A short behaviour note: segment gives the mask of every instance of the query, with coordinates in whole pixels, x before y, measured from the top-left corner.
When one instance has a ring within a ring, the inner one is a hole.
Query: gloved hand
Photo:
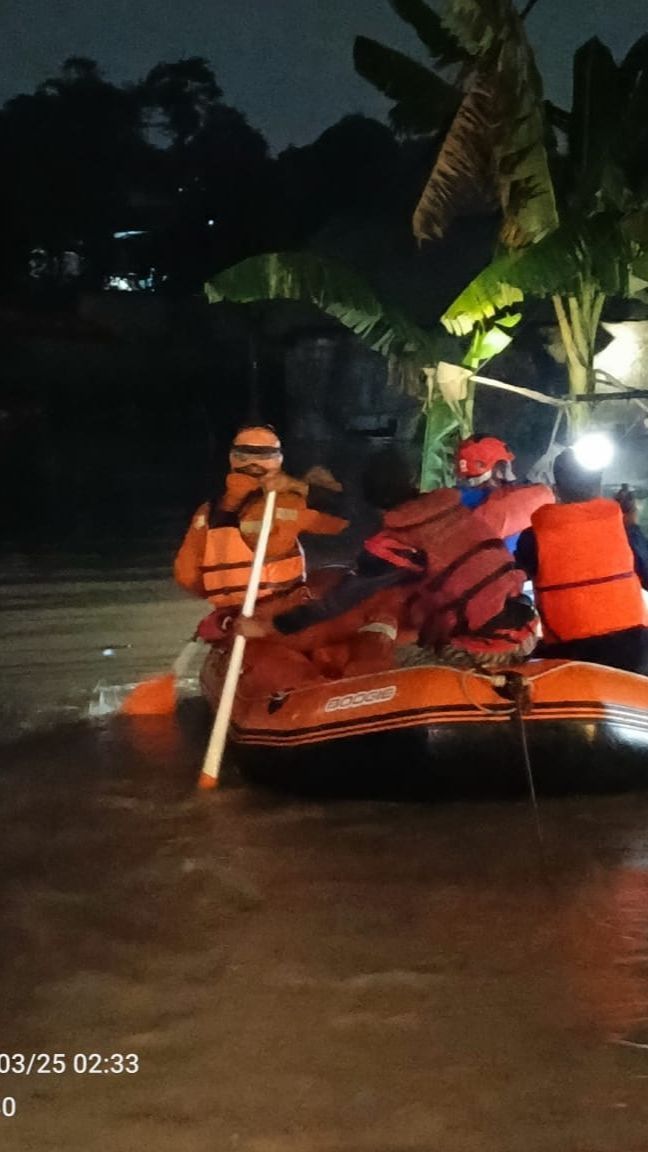
[[[342,484],[336,480],[334,476],[330,470],[321,466],[312,466],[305,474],[303,479],[308,485],[312,485],[330,490],[336,492],[341,492],[343,488]]]
[[[308,486],[307,482],[293,477],[283,472],[278,472],[267,477],[262,480],[261,485],[265,493],[272,491],[279,493],[289,491],[294,492],[306,498],[308,494]]]
[[[234,625],[234,631],[237,635],[241,635],[248,639],[262,639],[272,634],[274,630],[270,621],[262,621],[257,618],[251,618],[239,616]]]
[[[233,610],[227,613],[221,609],[214,611],[200,621],[195,634],[206,643],[212,644],[223,640],[232,634],[232,629],[237,613]]]
[[[638,522],[638,510],[635,491],[629,485],[623,484],[620,489],[615,495],[615,499],[620,505],[626,525],[636,525]]]

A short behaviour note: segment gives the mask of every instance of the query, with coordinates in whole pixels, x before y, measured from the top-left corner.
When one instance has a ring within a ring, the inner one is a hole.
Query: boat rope
[[[494,705],[482,703],[471,695],[468,687],[471,680],[480,679],[495,688],[502,688],[506,686],[507,680],[504,674],[488,675],[467,670],[461,674],[461,685],[463,693],[470,705],[480,712],[491,715],[508,715],[514,713],[516,705],[513,703],[508,707],[500,703]]]
[[[532,706],[531,691],[534,683],[574,665],[579,662],[569,661],[529,676],[514,672],[486,674],[482,672],[464,671],[461,678],[462,690],[469,703],[479,711],[488,714],[517,716],[523,760],[531,803],[533,810],[538,844],[544,860],[544,835],[533,770],[529,749],[525,715]],[[512,702],[510,708],[505,708],[499,703],[495,705],[484,704],[474,698],[469,690],[469,682],[471,678],[487,681],[493,689],[507,689]]]
[[[544,838],[531,759],[529,751],[525,718],[525,714],[531,706],[531,698],[530,681],[520,674],[510,673],[507,679],[507,687],[513,699],[519,727],[522,751],[530,798],[533,810],[538,840],[541,852],[544,848]]]

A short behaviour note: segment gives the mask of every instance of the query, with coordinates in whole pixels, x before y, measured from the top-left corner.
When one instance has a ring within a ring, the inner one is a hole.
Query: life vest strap
[[[200,571],[204,574],[213,572],[228,571],[239,569],[245,566],[240,560],[235,562],[223,563],[212,565],[200,565]],[[274,563],[289,559],[297,558],[301,560],[301,551],[297,548],[293,548],[288,551],[269,558],[269,562]]]
[[[482,552],[491,550],[496,551],[502,551],[502,542],[498,539],[489,539],[477,543],[457,557],[449,564],[435,577],[430,581],[426,583],[426,590],[432,592],[439,591],[450,577],[456,573],[464,564]],[[512,561],[508,566],[512,568],[516,566]],[[474,590],[470,589],[468,595],[472,594]],[[486,582],[490,582],[490,575]]]
[[[538,593],[554,592],[601,585],[631,578],[637,574],[633,571],[625,572],[607,576],[551,585],[537,586],[535,591]]]
[[[386,562],[394,567],[406,569],[420,575],[425,565],[425,558],[418,550],[380,531],[380,533],[365,542],[364,549],[368,554]]]
[[[453,601],[443,606],[443,612],[454,611],[457,617],[459,631],[470,632],[466,611],[469,601],[490,585],[498,580],[507,573],[515,570],[516,566],[512,559],[488,574],[465,591]]]
[[[304,575],[297,578],[280,582],[261,582],[259,585],[259,595],[261,596],[267,593],[272,595],[286,593],[291,591],[305,583]],[[248,586],[246,582],[245,584],[216,588],[208,591],[210,596],[224,597],[236,594],[245,594]]]

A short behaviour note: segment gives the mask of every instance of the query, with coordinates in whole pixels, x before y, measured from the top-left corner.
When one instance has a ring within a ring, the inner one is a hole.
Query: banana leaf
[[[503,215],[501,241],[508,247],[522,247],[551,232],[559,223],[545,143],[547,134],[541,80],[519,16],[512,0],[450,0],[441,17],[448,31],[461,43],[473,62],[470,71],[464,75],[464,96],[414,214],[413,227],[418,240],[439,238],[472,192],[489,199],[489,190],[497,196]]]
[[[458,39],[449,32],[438,13],[433,10],[422,0],[389,0],[392,8],[403,20],[411,25],[439,67],[462,63],[468,58],[468,53]]]
[[[444,127],[454,112],[460,98],[455,88],[426,67],[403,54],[366,37],[358,36],[354,44],[354,63],[357,72],[396,104],[390,113],[390,121],[397,131],[418,134],[434,134]]]
[[[497,258],[479,274],[455,300],[441,319],[447,330],[459,335],[465,335],[473,330],[475,325],[491,319],[500,311],[528,295],[539,297],[577,294],[582,283],[590,284],[605,296],[627,296],[629,292],[629,273],[637,248],[624,232],[618,219],[609,214],[602,213],[579,224],[566,223],[544,239],[524,250],[507,253]]]
[[[211,303],[226,301],[246,304],[263,300],[290,300],[315,306],[344,325],[374,350],[386,357],[394,357],[422,366],[435,364],[439,358],[439,338],[417,325],[398,309],[382,303],[361,276],[337,262],[306,252],[268,254],[252,257],[218,274],[205,284],[206,296]]]

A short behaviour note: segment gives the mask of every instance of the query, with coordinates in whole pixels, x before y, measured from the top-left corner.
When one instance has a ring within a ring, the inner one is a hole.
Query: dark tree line
[[[0,113],[0,183],[1,285],[5,293],[45,280],[59,284],[68,279],[94,286],[104,285],[109,274],[153,271],[157,290],[196,291],[208,274],[259,251],[302,247],[333,221],[350,221],[402,210],[405,220],[425,172],[419,145],[399,142],[387,126],[361,116],[347,116],[306,147],[290,147],[274,158],[263,135],[248,124],[242,113],[227,103],[207,60],[197,57],[157,65],[138,83],[119,87],[107,80],[94,60],[75,57],[66,60],[59,75],[46,80],[33,93],[12,98]]]

